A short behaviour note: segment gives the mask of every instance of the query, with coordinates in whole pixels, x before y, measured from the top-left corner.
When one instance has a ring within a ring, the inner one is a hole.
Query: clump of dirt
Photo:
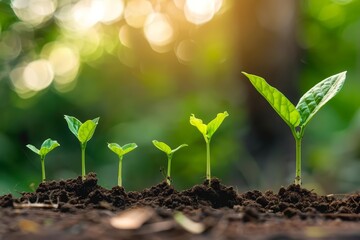
[[[196,185],[189,189],[182,191],[178,191],[164,181],[156,185],[138,192],[127,192],[121,187],[114,187],[110,190],[97,185],[96,173],[89,173],[84,179],[80,178],[40,183],[35,192],[31,193],[23,192],[21,198],[15,199],[10,195],[0,196],[0,207],[9,207],[21,203],[34,203],[57,204],[60,211],[65,212],[80,209],[105,209],[113,211],[136,207],[149,206],[155,208],[162,208],[181,211],[190,213],[199,208],[203,215],[209,215],[206,209],[214,210],[227,208],[243,213],[243,221],[250,221],[261,222],[273,217],[282,218],[290,218],[297,217],[301,219],[322,218],[334,218],[338,217],[350,220],[359,219],[359,216],[355,215],[360,213],[360,194],[354,194],[340,199],[333,196],[320,196],[313,192],[294,184],[287,187],[281,187],[277,193],[270,191],[262,192],[255,190],[246,192],[241,194],[236,192],[233,187],[222,185],[219,179],[211,179],[210,184],[207,180],[202,184]]]

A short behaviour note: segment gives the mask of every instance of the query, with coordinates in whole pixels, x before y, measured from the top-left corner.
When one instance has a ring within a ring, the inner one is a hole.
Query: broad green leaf
[[[226,110],[224,113],[218,113],[215,119],[212,120],[207,126],[207,135],[208,139],[211,139],[212,136],[222,123],[225,118],[229,116],[229,115]]]
[[[204,136],[205,137],[207,133],[207,125],[203,123],[204,122],[200,119],[196,118],[194,114],[193,113],[190,117],[190,124],[196,127],[197,127],[197,128]]]
[[[300,126],[305,126],[313,117],[322,106],[323,106],[338,93],[341,89],[345,81],[346,77],[346,71],[337,74],[329,77],[317,84],[313,87],[300,98],[298,105],[297,103],[296,109],[300,112],[301,118]]]
[[[258,76],[242,72],[249,79],[252,84],[256,89],[269,103],[282,119],[293,129],[299,125],[301,120],[300,114],[293,104],[278,90],[270,85],[262,78]]]
[[[69,128],[72,133],[78,138],[78,133],[79,129],[82,124],[81,121],[80,122],[77,118],[70,116],[64,115],[64,117],[67,122]]]
[[[97,124],[97,123],[92,120],[88,120],[80,126],[78,133],[78,138],[81,143],[84,143],[89,141],[92,137],[95,131]]]
[[[182,144],[176,148],[172,150],[171,149],[171,154],[172,154],[180,149],[184,147],[185,147],[189,146],[186,144]]]
[[[34,152],[39,155],[40,155],[40,150],[38,149],[34,146],[30,144],[27,144],[26,147],[27,147]]]
[[[169,154],[173,153],[170,151],[172,151],[170,147],[166,144],[164,142],[160,142],[156,140],[153,140],[152,142],[156,148],[157,147],[160,150],[164,152],[169,155]]]
[[[40,155],[43,156],[47,155],[48,153],[57,147],[61,145],[56,141],[49,138],[50,139],[46,139],[43,143],[40,149]]]
[[[108,148],[119,156],[122,156],[138,147],[137,146],[135,143],[133,143],[125,144],[125,145],[121,147],[121,146],[115,143],[109,143],[108,146]]]

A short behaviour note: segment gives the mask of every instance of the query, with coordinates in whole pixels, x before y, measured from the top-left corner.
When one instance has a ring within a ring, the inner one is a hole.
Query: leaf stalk
[[[45,160],[45,156],[41,156],[41,163],[42,177],[42,182],[45,182],[46,181],[45,168],[45,162],[44,164]]]
[[[86,171],[85,167],[86,169],[85,162],[85,157],[86,141],[85,143],[81,143],[81,151],[82,167],[82,179],[85,180]]]
[[[171,185],[171,166],[172,158],[172,154],[168,154],[168,161],[167,172],[167,176],[166,181],[168,185]]]
[[[122,164],[123,156],[119,156],[119,160],[118,173],[118,186],[121,187],[122,187]]]

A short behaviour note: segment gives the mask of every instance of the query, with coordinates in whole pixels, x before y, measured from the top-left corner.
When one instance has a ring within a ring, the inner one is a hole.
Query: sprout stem
[[[207,155],[206,170],[206,178],[209,182],[209,186],[210,184],[211,178],[211,174],[210,159],[210,140],[207,140],[206,143],[206,151]]]
[[[296,169],[295,184],[297,185],[301,185],[301,148],[302,138],[295,137],[296,145]]]
[[[118,175],[118,186],[121,187],[122,187],[122,164],[123,156],[119,156],[119,160]]]
[[[168,155],[168,159],[167,174],[166,181],[168,185],[171,185],[171,174],[170,176],[171,172],[171,168],[172,154],[170,154]]]
[[[45,156],[41,156],[41,162],[42,176],[42,182],[45,182],[46,178],[45,171],[45,163],[44,165],[45,160]]]
[[[85,168],[85,155],[86,143],[82,143],[84,144],[81,144],[81,149],[82,165],[82,179],[85,180],[86,171]]]

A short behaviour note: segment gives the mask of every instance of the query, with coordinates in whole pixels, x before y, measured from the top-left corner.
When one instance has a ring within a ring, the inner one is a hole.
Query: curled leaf
[[[226,110],[224,113],[218,113],[215,119],[212,120],[207,126],[207,136],[210,140],[212,136],[222,123],[225,118],[229,116],[229,115]]]
[[[53,140],[49,138],[50,139],[46,139],[43,143],[40,149],[40,155],[44,156],[48,154],[51,151],[57,147],[61,145],[55,140]]]
[[[108,143],[108,148],[119,156],[122,156],[135,149],[136,147],[137,149],[137,145],[134,143],[125,144],[124,146],[121,146],[116,143]]]
[[[30,144],[27,144],[26,147],[27,147],[35,153],[39,155],[40,155],[40,150],[38,149],[34,146]]]
[[[206,137],[207,131],[207,125],[203,123],[204,122],[200,119],[196,118],[194,114],[193,113],[190,117],[190,124],[196,127],[197,127],[197,128],[204,137]]]
[[[71,132],[78,138],[78,133],[79,129],[82,124],[81,121],[80,122],[77,118],[70,116],[64,115],[64,117],[66,121]]]
[[[166,143],[157,141],[158,140],[153,140],[152,143],[153,143],[155,147],[169,155],[169,153],[170,155],[172,150],[171,149]]]
[[[78,138],[81,143],[85,143],[89,141],[92,137],[95,131],[98,122],[98,118],[97,121],[92,120],[88,120],[80,126],[78,133]]]

